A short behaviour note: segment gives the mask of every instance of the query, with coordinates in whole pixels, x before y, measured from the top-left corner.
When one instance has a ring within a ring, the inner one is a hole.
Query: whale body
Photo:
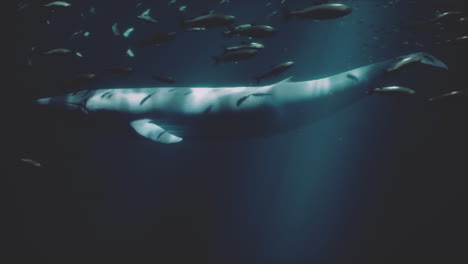
[[[115,115],[128,124],[140,135],[157,142],[166,143],[176,143],[185,138],[227,138],[269,135],[293,129],[335,112],[369,95],[368,91],[384,82],[394,85],[401,76],[415,74],[411,68],[418,65],[413,65],[401,72],[395,73],[386,71],[404,58],[419,57],[418,64],[422,67],[431,66],[447,69],[446,64],[429,54],[421,52],[407,55],[352,70],[325,78],[305,81],[293,81],[289,78],[274,84],[259,86],[221,87],[175,87],[129,88],[86,90],[59,96],[37,99],[39,105],[58,105],[71,110],[78,110],[88,115],[103,113]],[[426,78],[426,76],[417,76],[414,78]]]

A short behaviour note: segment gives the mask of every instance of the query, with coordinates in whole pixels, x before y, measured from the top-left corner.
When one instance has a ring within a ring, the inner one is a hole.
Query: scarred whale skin
[[[60,96],[38,99],[37,103],[43,105],[61,105],[68,109],[79,109],[90,116],[96,113],[113,113],[120,116],[134,128],[137,133],[154,141],[165,143],[178,143],[184,138],[204,137],[209,138],[224,138],[269,135],[299,127],[317,119],[328,115],[367,96],[367,91],[384,80],[391,81],[402,74],[388,73],[387,69],[403,59],[411,57],[422,58],[418,63],[448,69],[445,64],[431,55],[422,52],[404,56],[352,70],[325,78],[306,81],[291,81],[290,78],[273,84],[261,86],[221,87],[171,87],[103,89],[83,91]],[[407,68],[408,74],[413,74],[411,68]]]

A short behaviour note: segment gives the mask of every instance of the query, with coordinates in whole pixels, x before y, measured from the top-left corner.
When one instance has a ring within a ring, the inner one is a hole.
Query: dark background
[[[221,141],[187,141],[174,145],[157,144],[130,134],[123,134],[94,127],[83,117],[34,107],[33,99],[67,93],[66,83],[78,73],[96,73],[98,78],[83,89],[162,86],[151,78],[151,74],[169,74],[177,80],[176,86],[246,85],[273,64],[291,60],[297,64],[286,73],[265,83],[293,76],[297,80],[316,79],[408,53],[426,51],[448,64],[449,70],[437,77],[441,93],[466,88],[467,46],[436,45],[440,41],[468,34],[460,24],[419,25],[435,17],[437,11],[465,10],[460,1],[342,1],[354,9],[347,17],[321,22],[293,20],[285,24],[281,16],[265,17],[284,6],[294,9],[307,6],[314,1],[269,1],[234,1],[220,5],[215,1],[177,1],[176,5],[167,6],[168,1],[75,1],[71,9],[53,13],[40,7],[48,1],[33,1],[29,7],[16,12],[15,86],[4,87],[8,118],[4,129],[7,133],[7,202],[8,236],[1,236],[8,245],[3,263],[380,263],[462,263],[468,261],[467,194],[467,104],[430,104],[425,97],[406,98],[370,97],[338,113],[295,131],[265,138]],[[238,44],[244,37],[223,38],[221,27],[200,32],[184,32],[179,26],[179,18],[190,18],[212,9],[237,16],[237,23],[270,24],[281,30],[274,38],[257,41],[265,43],[265,49],[252,59],[238,63],[215,65],[210,57],[221,54],[223,46]],[[154,33],[177,31],[177,39],[159,47],[138,48],[138,41]],[[45,58],[39,52],[62,47],[80,51],[85,57]],[[117,76],[101,71],[107,65],[130,66],[136,71],[128,76]],[[134,25],[135,30],[129,38],[112,36],[111,25],[119,22],[120,31]],[[159,24],[146,24],[135,17],[148,8]],[[32,158],[42,163],[42,168],[33,168],[21,163],[19,158]],[[91,32],[90,38],[70,39],[71,34],[81,29]],[[124,53],[131,46],[137,57],[131,58]],[[434,76],[414,76],[418,82]],[[178,12],[179,5],[188,5],[186,12]],[[32,60],[32,66],[25,65],[28,55]],[[96,14],[89,13],[90,5],[95,7]],[[37,47],[38,52],[31,54],[31,46]]]

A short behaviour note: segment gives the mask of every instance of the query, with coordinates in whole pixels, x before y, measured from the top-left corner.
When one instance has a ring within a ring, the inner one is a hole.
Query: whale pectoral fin
[[[168,144],[173,143],[177,143],[183,140],[181,138],[176,136],[168,132],[159,126],[153,123],[151,119],[142,119],[136,120],[131,122],[130,124],[135,130],[138,133],[142,136],[157,142]]]

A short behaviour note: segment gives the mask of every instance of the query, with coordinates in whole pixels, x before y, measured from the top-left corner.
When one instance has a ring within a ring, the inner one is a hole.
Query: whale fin
[[[182,142],[182,138],[173,135],[154,123],[151,119],[141,119],[137,120],[131,122],[130,124],[134,129],[138,133],[142,136],[157,142],[168,144]]]
[[[287,78],[282,80],[279,82],[277,83],[290,82],[291,82],[291,79],[295,76],[291,76]]]
[[[291,79],[295,76],[290,76],[292,77],[289,77],[280,81],[274,84],[276,85],[286,83],[291,82]]]

